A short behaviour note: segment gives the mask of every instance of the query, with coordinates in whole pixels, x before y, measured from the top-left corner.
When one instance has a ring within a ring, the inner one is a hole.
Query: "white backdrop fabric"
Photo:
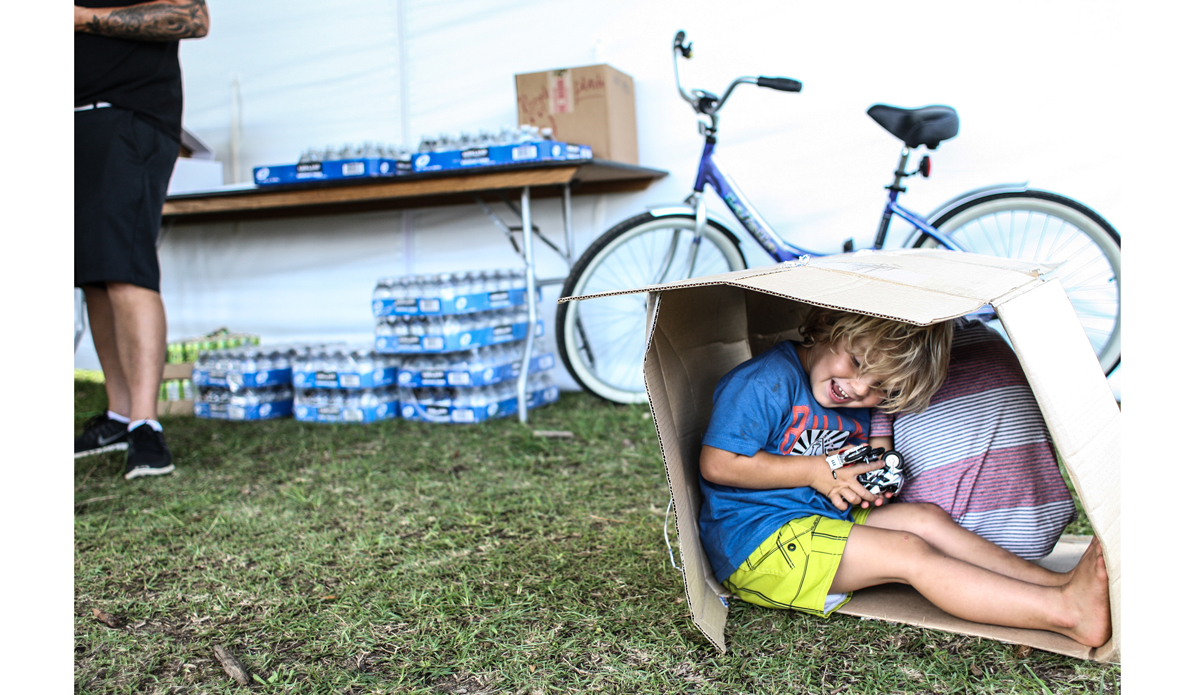
[[[718,92],[739,75],[788,76],[805,83],[800,95],[742,86],[722,113],[720,158],[771,224],[800,245],[833,253],[850,236],[860,247],[870,245],[901,144],[864,115],[874,102],[909,107],[948,103],[959,111],[961,134],[934,151],[932,179],[912,179],[904,204],[923,212],[965,190],[993,183],[1019,182],[1071,196],[1097,209],[1124,235],[1139,231],[1116,158],[1129,146],[1122,138],[1134,129],[1135,106],[1121,101],[1122,85],[1136,77],[1129,68],[1131,45],[1116,2],[1014,2],[980,5],[958,3],[670,2],[659,0],[357,0],[351,3],[210,0],[210,36],[181,44],[185,91],[184,125],[215,149],[227,183],[250,181],[253,166],[294,162],[306,148],[371,140],[415,146],[421,135],[517,126],[513,74],[605,62],[634,77],[641,164],[671,172],[644,192],[574,198],[577,253],[610,226],[655,204],[680,202],[688,193],[702,144],[689,108],[674,90],[670,46],[675,31],[685,28],[697,54],[682,66],[685,85]],[[376,279],[385,275],[512,267],[522,264],[500,231],[474,206],[173,227],[160,250],[170,340],[205,333],[221,326],[261,334],[265,342],[371,339],[370,296]],[[554,239],[562,235],[560,204],[535,200],[534,220]],[[538,276],[561,277],[568,271],[556,255],[538,248]],[[88,336],[76,355],[76,367],[99,368]],[[557,285],[540,305],[550,335]],[[757,247],[745,246],[751,265],[770,262]],[[556,378],[565,389],[575,387],[560,366]],[[1149,130],[1138,141],[1152,144],[1157,136]]]

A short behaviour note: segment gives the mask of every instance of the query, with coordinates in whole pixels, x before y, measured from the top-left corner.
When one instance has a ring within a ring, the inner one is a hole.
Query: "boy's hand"
[[[844,511],[853,505],[861,505],[866,508],[873,504],[880,505],[884,503],[884,498],[871,494],[856,480],[858,475],[883,468],[885,464],[882,460],[874,462],[855,464],[842,467],[836,471],[836,477],[832,474],[823,477],[818,476],[811,486],[825,496],[840,510]]]

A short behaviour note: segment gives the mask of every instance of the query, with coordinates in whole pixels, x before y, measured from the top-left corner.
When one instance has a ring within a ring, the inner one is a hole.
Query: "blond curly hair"
[[[947,370],[954,327],[953,320],[922,326],[874,316],[815,307],[799,330],[801,345],[808,348],[827,344],[832,351],[843,345],[859,359],[859,373],[877,376],[880,380],[878,387],[886,394],[878,408],[889,413],[915,413],[924,411],[935,393],[943,383]]]

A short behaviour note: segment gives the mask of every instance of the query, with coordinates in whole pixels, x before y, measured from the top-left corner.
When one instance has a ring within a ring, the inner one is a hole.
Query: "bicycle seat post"
[[[883,211],[872,248],[878,250],[882,249],[885,242],[892,218],[892,207],[900,193],[906,192],[906,188],[901,185],[904,178],[911,174],[905,170],[911,151],[906,144],[902,149],[897,167],[893,174],[893,182],[884,188],[889,191],[888,202]],[[851,240],[847,240],[844,250],[849,251]]]
[[[906,192],[907,189],[901,185],[903,179],[910,175],[910,172],[906,172],[906,165],[911,153],[909,148],[905,145],[902,149],[897,167],[894,173],[894,177],[893,181],[890,185],[885,187],[885,189],[891,191],[895,194]]]

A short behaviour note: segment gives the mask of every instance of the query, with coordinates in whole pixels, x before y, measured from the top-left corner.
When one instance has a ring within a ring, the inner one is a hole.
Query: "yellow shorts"
[[[846,603],[852,594],[830,594],[829,589],[840,563],[851,526],[864,523],[870,510],[857,507],[852,511],[853,522],[816,515],[792,520],[763,542],[723,584],[738,597],[750,603],[771,608],[786,608],[826,617]]]

